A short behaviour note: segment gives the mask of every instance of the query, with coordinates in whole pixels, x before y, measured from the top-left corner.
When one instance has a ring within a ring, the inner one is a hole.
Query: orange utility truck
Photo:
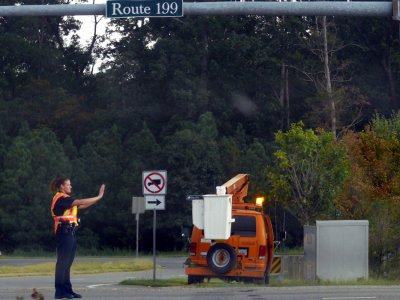
[[[258,198],[252,203],[243,202],[247,195],[249,182],[248,174],[239,174],[217,188],[216,194],[209,195],[189,196],[188,200],[192,200],[192,207],[193,229],[190,242],[189,257],[185,263],[185,272],[188,276],[188,284],[201,283],[206,278],[216,277],[229,281],[243,281],[269,284],[269,274],[273,257],[274,239],[270,217],[263,212],[263,197]]]

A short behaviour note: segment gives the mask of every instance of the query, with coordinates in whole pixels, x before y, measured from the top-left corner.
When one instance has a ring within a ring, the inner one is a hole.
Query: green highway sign
[[[111,18],[143,17],[183,17],[183,0],[137,0],[128,0],[122,1],[116,0],[112,0],[106,2],[106,17]]]

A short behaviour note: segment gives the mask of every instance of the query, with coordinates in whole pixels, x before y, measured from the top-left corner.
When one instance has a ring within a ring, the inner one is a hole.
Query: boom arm
[[[243,198],[247,196],[249,183],[248,174],[238,174],[222,185],[226,188],[226,194],[232,194],[232,202],[235,203],[244,203]]]

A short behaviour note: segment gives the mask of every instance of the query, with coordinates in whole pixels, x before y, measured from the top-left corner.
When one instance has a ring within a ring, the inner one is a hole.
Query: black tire
[[[189,275],[188,276],[188,285],[200,283],[203,283],[204,282],[204,278],[203,276]]]
[[[217,243],[210,248],[207,254],[207,263],[209,268],[215,273],[219,274],[223,274],[227,273],[232,270],[235,265],[237,260],[237,256],[235,251],[230,245],[222,243]]]

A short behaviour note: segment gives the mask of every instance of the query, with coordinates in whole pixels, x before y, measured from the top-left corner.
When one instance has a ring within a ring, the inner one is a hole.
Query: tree
[[[399,108],[398,93],[397,87],[399,86],[399,71],[400,67],[399,54],[399,45],[398,26],[389,18],[384,19],[370,18],[364,18],[355,23],[351,20],[347,21],[353,29],[352,39],[355,43],[359,43],[366,49],[362,52],[366,54],[358,57],[364,64],[360,66],[377,73],[377,79],[381,84],[375,88],[379,90],[377,94],[379,98],[370,97],[373,102],[385,112]],[[363,72],[356,75],[358,77],[365,78],[369,82],[367,73]],[[371,87],[369,93],[376,89]],[[381,102],[376,104],[375,100]]]
[[[83,241],[84,247],[103,248],[111,247],[112,243],[117,248],[121,247],[119,239],[124,236],[125,226],[129,225],[122,222],[130,213],[129,206],[131,202],[131,197],[123,199],[119,198],[119,192],[121,188],[121,175],[123,170],[122,159],[122,139],[117,125],[110,128],[94,131],[87,138],[87,142],[80,149],[82,167],[84,171],[86,181],[82,182],[76,182],[75,196],[95,194],[101,183],[107,184],[107,193],[102,201],[95,207],[82,211],[82,236],[89,238]],[[109,222],[106,220],[119,220],[114,222]],[[74,181],[71,179],[73,186]]]
[[[166,164],[166,168],[172,171],[169,173],[170,183],[176,186],[180,186],[180,193],[181,197],[188,194],[211,193],[215,191],[215,186],[221,181],[221,167],[219,150],[217,142],[218,132],[214,117],[210,112],[201,115],[198,122],[186,128],[176,131],[173,135],[166,138],[164,144]]]
[[[398,221],[400,217],[400,159],[399,155],[400,145],[400,114],[394,114],[388,120],[380,115],[376,115],[369,126],[359,133],[349,132],[342,138],[351,156],[351,175],[346,181],[345,187],[338,197],[340,212],[344,218],[359,219],[368,219],[370,223],[370,251],[371,265],[378,275],[386,275],[392,277],[398,277],[399,255],[399,233],[400,229]]]
[[[268,63],[267,55],[264,53],[269,40],[262,41],[258,18],[248,16],[244,17],[187,17],[180,21],[171,22],[161,19],[152,19],[148,21],[136,20],[118,20],[114,22],[117,33],[121,35],[121,39],[112,43],[109,54],[116,59],[107,64],[114,83],[115,92],[119,94],[118,100],[124,109],[140,109],[140,116],[156,135],[163,130],[160,125],[169,122],[196,122],[199,116],[207,111],[212,111],[219,127],[223,132],[236,130],[236,122],[242,123],[246,130],[261,138],[265,137],[266,132],[264,128],[277,126],[275,114],[277,100],[270,94],[272,83],[279,68]]]
[[[170,231],[169,235],[175,232],[176,235],[170,238],[177,239],[180,231],[180,225],[191,225],[191,202],[184,199],[189,195],[215,193],[215,187],[223,182],[219,149],[217,141],[219,134],[216,125],[215,119],[212,113],[208,112],[199,117],[197,123],[189,123],[183,128],[178,130],[170,136],[166,137],[163,143],[163,159],[166,163],[165,168],[168,172],[168,204],[169,216],[173,222],[163,220],[163,228]]]
[[[254,199],[254,197],[262,195],[264,196],[268,195],[267,190],[267,184],[265,180],[265,167],[268,162],[268,160],[265,148],[258,140],[254,140],[253,143],[249,144],[246,148],[244,152],[243,157],[241,157],[243,168],[242,166],[241,172],[250,174],[250,180],[251,182],[249,190],[249,196]]]
[[[51,250],[53,230],[53,222],[49,211],[52,197],[48,185],[52,178],[60,174],[70,174],[69,162],[64,153],[61,145],[52,131],[48,129],[30,130],[25,123],[22,127],[18,136],[14,138],[11,144],[7,149],[4,159],[4,167],[0,174],[0,188],[2,192],[0,198],[2,217],[0,221],[0,227],[3,247],[9,250],[17,248],[25,250],[38,249]]]
[[[335,141],[335,136],[331,133],[320,130],[315,132],[311,129],[305,129],[302,122],[291,125],[291,129],[287,132],[278,131],[275,136],[275,141],[278,147],[274,154],[275,160],[273,167],[269,170],[268,175],[271,185],[272,196],[282,202],[293,211],[300,220],[302,224],[309,224],[314,222],[318,218],[335,217],[335,210],[336,208],[335,197],[340,190],[345,179],[348,175],[348,163],[346,151],[339,143]]]
[[[352,61],[344,53],[349,47],[348,54],[356,48],[362,47],[349,41],[341,38],[341,30],[346,30],[335,24],[335,18],[328,18],[325,16],[318,16],[314,18],[304,17],[304,21],[309,23],[309,27],[304,34],[304,38],[298,41],[302,60],[294,61],[291,67],[295,69],[300,78],[312,84],[315,92],[307,98],[309,111],[305,113],[305,119],[315,127],[318,126],[336,133],[354,125],[358,123],[363,119],[365,107],[368,103],[367,99],[357,85],[353,83],[351,67]],[[313,25],[310,20],[315,20]]]

